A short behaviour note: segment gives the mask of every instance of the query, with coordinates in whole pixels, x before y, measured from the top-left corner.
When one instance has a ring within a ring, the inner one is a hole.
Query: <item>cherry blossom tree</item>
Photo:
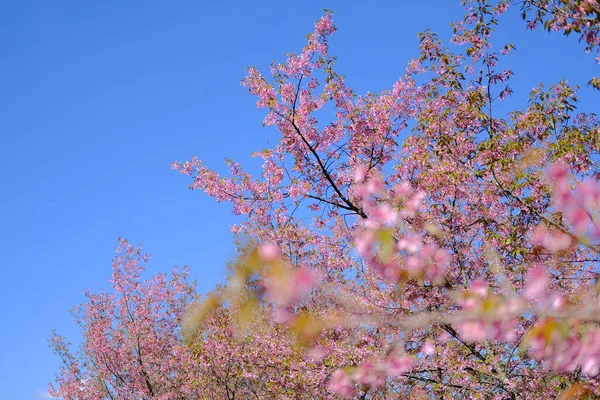
[[[150,280],[142,280],[141,275],[148,256],[141,253],[141,249],[122,239],[112,264],[112,292],[86,293],[87,303],[74,310],[75,320],[82,330],[83,338],[80,351],[74,354],[70,350],[70,345],[64,337],[53,334],[51,338],[52,347],[62,360],[63,364],[56,380],[56,388],[51,385],[50,395],[66,399],[184,399],[192,390],[192,380],[195,370],[187,368],[191,364],[185,361],[188,355],[177,334],[186,309],[193,300],[197,300],[193,285],[186,282],[187,271],[173,273],[169,280],[165,274],[156,275]]]
[[[251,67],[242,83],[266,112],[265,124],[281,134],[276,145],[252,154],[263,161],[262,172],[253,175],[235,161],[227,161],[231,174],[220,176],[196,158],[172,166],[192,178],[191,188],[232,204],[233,212],[245,218],[232,228],[240,256],[231,266],[229,282],[200,300],[183,272],[141,280],[144,258],[140,250],[123,241],[113,264],[112,293],[88,294],[88,302],[75,313],[84,335],[81,350],[73,355],[65,338],[54,335],[51,342],[64,363],[51,394],[65,399],[348,398],[376,399],[405,398],[499,399],[580,398],[600,395],[600,351],[598,253],[600,244],[598,162],[600,127],[594,115],[577,111],[577,88],[563,81],[533,88],[526,107],[508,112],[512,90],[509,85],[513,71],[504,66],[504,56],[516,49],[512,43],[497,43],[492,34],[509,6],[519,6],[531,29],[541,22],[548,29],[580,33],[589,51],[598,51],[597,4],[589,1],[543,1],[465,0],[466,16],[453,24],[452,42],[446,45],[432,32],[421,33],[419,54],[387,91],[357,95],[338,72],[327,40],[336,31],[331,11],[317,21],[304,49],[271,66],[270,77]]]
[[[273,320],[295,333],[300,346],[321,354],[323,360],[339,355],[339,347],[352,344],[355,350],[329,379],[329,390],[340,395],[373,398],[392,396],[459,398],[533,398],[598,394],[599,365],[597,259],[599,232],[597,224],[599,126],[594,115],[577,112],[577,89],[563,81],[533,89],[526,109],[500,113],[498,105],[513,93],[508,83],[513,71],[501,67],[504,56],[515,49],[514,45],[493,43],[493,30],[511,2],[468,1],[465,19],[454,24],[453,42],[448,48],[431,31],[421,34],[421,53],[388,91],[357,95],[336,71],[327,40],[335,32],[331,12],[319,20],[302,51],[271,67],[271,79],[251,67],[242,83],[257,99],[257,106],[266,109],[265,125],[275,127],[282,136],[274,147],[253,153],[264,161],[262,173],[255,177],[233,161],[227,161],[232,174],[221,177],[196,158],[172,166],[193,178],[191,187],[233,204],[234,213],[247,217],[232,231],[262,244],[241,258],[229,287],[215,305],[245,296],[244,313],[273,313]],[[580,1],[569,17],[587,29],[586,38],[597,36],[597,25],[586,22],[595,4]],[[543,19],[544,3],[524,2],[522,11]],[[348,334],[326,338],[340,329]]]
[[[326,387],[330,375],[338,368],[344,365],[345,360],[330,359],[327,365],[314,362],[318,357],[297,351],[286,328],[271,324],[266,315],[252,314],[252,331],[240,336],[240,303],[232,303],[225,307],[215,307],[206,313],[194,306],[200,299],[195,293],[195,285],[187,281],[188,270],[172,272],[170,279],[163,273],[146,280],[142,278],[148,256],[123,239],[119,244],[112,266],[111,292],[86,293],[87,302],[74,310],[75,319],[84,336],[78,352],[73,352],[67,339],[54,333],[51,338],[51,346],[63,362],[54,385],[50,386],[49,395],[68,400],[81,399],[225,399],[268,398],[297,399],[300,392],[307,398],[334,398]],[[203,317],[202,328],[191,331],[181,330],[187,312],[188,319]],[[221,289],[207,296],[207,302],[217,297]],[[351,353],[353,349],[345,349],[345,353]]]
[[[600,48],[600,4],[595,0],[557,1],[545,0],[527,0],[522,2],[522,18],[527,21],[527,26],[532,29],[541,24],[548,31],[561,31],[567,36],[573,33],[579,34],[579,41],[585,43],[585,52],[593,52],[597,54],[596,61],[600,63],[600,55],[598,55]],[[596,89],[600,89],[600,78],[596,77],[590,80],[590,84]]]

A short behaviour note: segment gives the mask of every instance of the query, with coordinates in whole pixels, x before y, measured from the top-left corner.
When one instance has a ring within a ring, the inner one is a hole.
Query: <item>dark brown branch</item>
[[[359,208],[346,198],[342,193],[335,182],[333,180],[329,172],[326,168],[321,159],[315,148],[310,144],[304,136],[299,128],[294,121],[290,121],[293,128],[297,132],[301,139],[308,148],[315,158],[317,162],[322,173],[333,189],[343,202],[347,205],[348,209],[355,212],[363,218],[367,218],[366,214]]]
[[[476,356],[479,359],[484,362],[487,362],[486,358],[474,347],[474,345],[464,342],[459,336],[455,329],[451,326],[446,324],[442,324],[441,327],[464,346],[468,349],[470,350],[471,354]]]

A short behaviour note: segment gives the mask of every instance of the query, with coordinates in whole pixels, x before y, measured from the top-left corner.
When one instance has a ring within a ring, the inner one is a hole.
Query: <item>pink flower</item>
[[[461,323],[458,328],[462,339],[468,341],[484,341],[487,337],[487,332],[486,327],[484,322],[480,321],[466,321],[468,322]]]
[[[538,246],[542,246],[552,252],[557,252],[562,251],[567,249],[572,245],[572,241],[569,235],[563,233],[551,234],[549,230],[545,226],[541,225],[536,228],[533,232],[531,239],[532,244]]]
[[[335,26],[333,25],[333,21],[331,16],[332,15],[328,14],[327,15],[322,17],[315,25],[315,32],[320,35],[331,35],[335,30]]]
[[[432,281],[437,282],[443,280],[448,264],[449,264],[450,256],[446,250],[437,248],[433,254],[433,261],[428,267],[426,274],[427,278]],[[424,253],[425,256],[425,250]]]
[[[282,305],[288,305],[297,302],[310,292],[314,286],[318,276],[315,270],[301,269],[296,271],[287,271],[283,273],[279,273],[273,274],[265,278],[263,282],[264,291],[264,297],[269,301],[279,303]]]
[[[348,375],[340,370],[336,370],[332,375],[328,383],[328,389],[335,394],[345,397],[351,397],[354,391],[352,381]]]
[[[568,182],[569,173],[566,165],[562,162],[554,162],[550,167],[547,173],[547,176],[554,185],[557,185]]]
[[[488,283],[485,281],[481,279],[476,279],[471,283],[470,287],[470,291],[482,297],[486,297],[488,290]]]
[[[425,193],[421,191],[420,191],[416,193],[412,196],[412,197],[407,203],[404,209],[402,210],[402,214],[406,217],[413,217],[416,213],[421,204],[422,201],[425,197]]]
[[[398,213],[387,203],[383,203],[376,208],[372,210],[369,216],[369,220],[373,220],[379,225],[388,225],[392,224],[396,221]]]
[[[544,246],[544,242],[548,234],[548,230],[544,225],[540,225],[534,229],[531,236],[531,243],[535,246]]]
[[[400,357],[393,355],[386,360],[385,365],[385,370],[389,376],[399,376],[408,371],[413,367],[414,361],[412,358],[404,356],[405,357]]]
[[[582,365],[582,373],[591,376],[595,376],[599,374],[600,372],[600,360],[596,357],[587,357],[584,361]]]
[[[280,251],[279,253],[279,249],[276,244],[271,243],[267,243],[262,245],[261,245],[258,250],[260,257],[265,261],[270,262],[268,261],[273,261],[277,258],[279,257]]]
[[[582,208],[578,206],[573,206],[568,209],[566,213],[567,220],[572,224],[575,234],[579,236],[583,235],[589,227],[590,219],[588,213]]]
[[[593,238],[600,239],[600,225],[596,224],[595,223],[592,232],[593,235],[595,237]]]
[[[421,257],[414,255],[416,256],[411,256],[407,257],[406,264],[406,268],[409,272],[413,274],[417,274],[423,269],[424,265],[423,261]]]
[[[273,311],[272,315],[273,321],[280,324],[284,324],[289,322],[292,318],[294,314],[292,314],[286,310],[281,308],[275,308]]]
[[[375,238],[372,232],[368,231],[361,231],[357,236],[355,242],[355,246],[358,253],[364,256],[370,252],[373,242]]]
[[[421,349],[421,352],[425,355],[427,356],[433,354],[435,351],[435,347],[433,343],[430,339],[427,339],[424,343]]]
[[[313,347],[308,350],[307,353],[307,358],[312,361],[314,362],[318,362],[322,360],[327,354],[327,352],[325,348],[317,346],[318,347]]]
[[[396,200],[400,200],[405,198],[409,196],[409,195],[413,193],[413,189],[410,184],[411,183],[405,182],[401,182],[403,183],[397,184],[394,188],[394,196]]]
[[[546,292],[546,288],[550,282],[550,278],[548,272],[544,266],[540,265],[536,265],[531,268],[526,277],[525,282],[524,295],[528,298],[533,300],[540,301],[545,298]]]
[[[299,299],[309,293],[314,287],[319,275],[316,271],[304,268],[300,270],[295,273],[294,297]]]
[[[446,344],[450,339],[451,338],[449,333],[446,331],[442,331],[439,336],[439,339],[442,344]]]
[[[397,246],[399,250],[405,250],[410,253],[416,253],[421,246],[421,238],[414,234],[410,234],[405,236],[399,240]]]
[[[375,364],[369,361],[366,361],[361,365],[357,368],[352,377],[355,382],[371,386],[377,386],[381,379],[381,378]]]
[[[360,165],[354,168],[354,177],[353,179],[355,183],[359,183],[363,182],[366,177],[366,169],[364,166]]]
[[[383,181],[378,177],[373,177],[367,181],[366,186],[365,185],[366,190],[369,195],[379,195],[383,189],[384,187]]]
[[[583,201],[583,203],[586,207],[594,209],[600,206],[600,187],[596,181],[590,179],[577,183],[577,188],[580,195]]]

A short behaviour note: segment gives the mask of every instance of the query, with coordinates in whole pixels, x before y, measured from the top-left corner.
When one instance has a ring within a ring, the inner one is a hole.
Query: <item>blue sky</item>
[[[0,332],[0,400],[43,398],[48,382],[52,380],[59,361],[51,352],[46,341],[53,328],[76,341],[79,335],[68,310],[84,300],[83,291],[109,287],[110,263],[119,235],[141,245],[153,256],[149,273],[171,270],[173,266],[189,265],[202,293],[224,279],[225,263],[234,256],[229,225],[236,222],[228,206],[187,189],[189,181],[170,169],[169,162],[197,155],[209,166],[223,171],[225,157],[248,162],[250,152],[261,149],[278,138],[276,132],[262,128],[263,111],[255,109],[254,100],[239,84],[247,66],[256,65],[266,71],[271,61],[300,48],[323,8],[333,9],[338,30],[331,42],[331,53],[338,55],[338,70],[358,92],[384,90],[401,75],[408,60],[418,54],[417,32],[430,28],[448,38],[450,21],[463,15],[459,0],[403,1],[273,1],[247,2],[227,0],[219,2],[191,1],[107,1],[99,2],[22,0],[17,2],[1,2],[0,23],[0,85],[0,194],[0,305],[2,325]],[[526,32],[523,23],[513,15],[501,26],[501,37],[516,44],[519,50],[508,59],[514,72],[515,103],[524,104],[529,89],[541,81],[555,82],[564,77],[583,86],[598,69],[574,38]],[[594,112],[592,91],[582,90],[583,107]]]

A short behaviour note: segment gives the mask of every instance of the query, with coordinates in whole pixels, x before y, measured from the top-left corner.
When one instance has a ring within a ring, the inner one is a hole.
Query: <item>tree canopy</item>
[[[587,51],[599,53],[600,6],[594,1],[549,1],[465,0],[465,19],[453,23],[452,43],[446,45],[432,31],[420,34],[420,55],[387,91],[357,95],[337,72],[327,39],[337,30],[329,10],[316,24],[303,49],[272,65],[269,76],[251,67],[242,83],[266,112],[264,123],[280,132],[278,143],[252,155],[263,160],[262,173],[253,175],[235,161],[227,161],[231,174],[222,177],[195,158],[172,167],[191,177],[191,188],[232,204],[233,212],[245,218],[233,228],[240,257],[230,265],[229,283],[200,299],[184,272],[143,281],[140,274],[144,257],[139,249],[122,240],[113,264],[112,293],[91,294],[76,316],[84,334],[81,350],[73,355],[65,339],[54,334],[51,343],[64,362],[52,395],[67,399],[284,399],[349,397],[366,399],[427,398],[535,399],[600,397],[600,350],[598,256],[600,246],[599,125],[595,115],[578,111],[577,88],[564,81],[541,84],[531,91],[526,108],[505,112],[513,70],[500,67],[514,44],[494,42],[494,29],[509,7],[520,7],[528,27],[579,35]],[[598,79],[590,76],[590,85],[599,88]]]

